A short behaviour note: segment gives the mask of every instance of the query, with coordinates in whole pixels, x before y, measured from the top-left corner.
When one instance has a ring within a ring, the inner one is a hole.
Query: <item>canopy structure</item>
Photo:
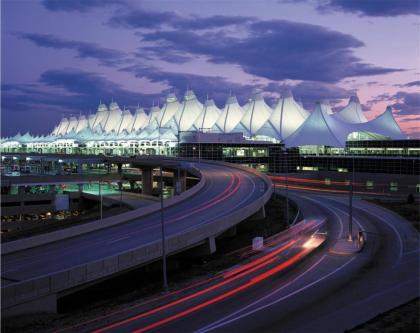
[[[103,126],[104,131],[106,132],[110,132],[112,131],[117,132],[118,130],[118,126],[120,123],[122,115],[122,112],[120,108],[116,102],[112,102],[110,105],[107,118],[105,123]]]
[[[261,128],[258,132],[258,134],[274,138],[278,140],[283,140],[297,130],[304,122],[308,118],[309,114],[306,110],[295,101],[291,92],[286,92],[281,99],[277,102],[269,119]]]
[[[203,111],[203,106],[198,100],[192,90],[189,90],[185,93],[183,101],[176,113],[174,117],[177,127],[179,131],[185,131],[194,130],[193,125],[195,121]]]
[[[257,134],[258,130],[262,128],[272,114],[272,110],[265,102],[262,93],[257,90],[253,95],[251,99],[244,109],[244,113],[240,122],[236,127],[234,131],[239,131],[244,133],[248,137],[252,137]]]
[[[233,131],[235,127],[239,124],[243,116],[244,112],[238,102],[237,98],[234,96],[230,96],[227,100],[226,104],[219,118],[216,122],[213,129],[217,131],[221,131],[223,133],[229,133]]]
[[[362,132],[376,133],[388,137],[395,139],[406,139],[406,136],[403,134],[394,117],[390,106],[388,106],[384,112],[376,118],[372,120],[365,123],[360,124],[356,126],[357,131]]]
[[[194,122],[194,128],[201,131],[207,130],[211,129],[215,125],[221,114],[221,110],[217,107],[214,101],[214,100],[211,99],[206,101],[204,104],[204,109],[203,111]]]
[[[321,107],[320,103],[318,101],[314,111],[298,129],[284,140],[286,147],[296,147],[306,145],[317,145],[337,147],[345,147],[346,140],[349,133],[353,132],[354,128],[343,123],[329,116]]]
[[[367,122],[367,120],[364,114],[363,113],[361,105],[358,97],[356,96],[351,96],[348,104],[345,108],[338,112],[334,114],[332,116],[341,121],[352,124],[355,124]]]
[[[328,115],[332,115],[333,113],[331,106],[328,100],[326,99],[325,99],[320,102],[321,109],[322,108]]]
[[[160,128],[165,127],[172,127],[176,125],[174,118],[174,117],[176,113],[179,109],[181,105],[178,101],[176,96],[174,95],[176,94],[169,94],[166,98],[165,103],[160,112],[157,118],[158,122]]]
[[[91,125],[92,130],[93,129],[98,128],[104,128],[106,122],[108,117],[108,109],[106,105],[102,103],[100,103],[97,110],[94,121],[93,120],[93,125]]]
[[[78,133],[83,130],[83,129],[88,127],[88,121],[85,115],[80,115],[78,119],[77,128],[76,126],[75,132]]]
[[[122,113],[120,123],[118,127],[117,133],[121,133],[126,130],[127,134],[129,130],[130,132],[132,127],[133,121],[133,117],[130,111],[125,109],[124,110]]]
[[[143,108],[138,107],[136,110],[133,121],[131,129],[133,131],[137,131],[142,129],[147,126],[148,122],[148,116],[145,112]]]
[[[17,134],[13,137],[1,139],[2,146],[17,147],[62,147],[87,143],[96,147],[122,147],[127,144],[131,147],[156,146],[166,147],[168,142],[176,142],[180,131],[205,131],[218,135],[217,142],[228,140],[224,134],[238,133],[249,140],[258,140],[282,142],[288,147],[295,147],[309,145],[344,147],[347,140],[394,139],[406,139],[395,119],[390,108],[373,120],[367,121],[357,97],[352,97],[346,107],[337,113],[333,113],[327,101],[318,102],[313,112],[308,112],[295,100],[290,92],[284,94],[272,109],[267,105],[261,92],[256,91],[243,108],[235,96],[229,96],[223,109],[219,109],[213,100],[206,100],[203,106],[192,91],[187,90],[181,104],[173,93],[168,95],[162,108],[152,106],[147,114],[143,108],[138,107],[133,115],[128,109],[121,110],[116,102],[112,102],[108,107],[102,103],[98,106],[97,112],[87,117],[83,115],[67,118],[63,117],[48,136],[31,136],[28,132],[23,135]],[[156,140],[161,141],[156,145]]]

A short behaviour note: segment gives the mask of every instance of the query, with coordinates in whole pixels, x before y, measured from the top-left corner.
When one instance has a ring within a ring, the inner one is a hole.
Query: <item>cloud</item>
[[[172,30],[162,30],[142,33],[142,42],[155,43],[160,48],[164,48],[169,52],[179,52],[187,54],[206,56],[210,62],[239,65],[246,73],[273,80],[282,80],[287,79],[317,81],[332,83],[348,77],[375,75],[390,73],[402,70],[398,69],[379,67],[364,63],[352,53],[352,49],[364,46],[362,42],[350,35],[337,32],[318,26],[308,24],[277,20],[248,23],[246,36],[238,37],[233,33],[207,31],[202,33]]]
[[[420,86],[420,81],[411,81],[413,82],[409,82],[405,84],[395,84],[394,86],[402,88],[407,87],[415,87]]]
[[[420,115],[420,93],[412,93],[400,91],[395,94],[392,99],[397,101],[391,105],[394,109],[398,115]]]
[[[302,102],[305,108],[309,110],[313,110],[317,101],[328,100],[332,106],[340,103],[355,93],[353,90],[349,90],[333,84],[323,83],[311,81],[304,81],[293,85],[290,85],[274,83],[270,83],[265,89],[274,92],[278,92],[281,94],[286,91],[291,91],[296,99]]]
[[[319,12],[323,12],[338,11],[352,13],[362,16],[381,17],[389,17],[411,15],[420,15],[420,4],[418,0],[343,0],[322,0],[318,1],[308,0],[299,0],[302,2],[307,2],[313,4]],[[282,2],[293,2],[288,0]]]
[[[126,53],[117,50],[101,47],[94,43],[76,41],[59,38],[49,34],[23,33],[15,33],[19,38],[29,40],[39,47],[43,47],[57,49],[67,49],[76,51],[79,58],[91,58],[99,60],[101,64],[109,66],[114,66],[123,62]]]
[[[171,72],[159,69],[155,67],[135,65],[121,69],[121,70],[133,73],[136,77],[145,78],[152,82],[163,82],[167,84],[169,88],[163,93],[170,91],[174,92],[181,98],[187,88],[192,89],[200,100],[204,100],[208,97],[214,99],[221,108],[224,104],[230,92],[238,97],[240,101],[245,102],[250,96],[254,86],[247,84],[240,84],[229,81],[225,78],[220,76],[210,76],[194,74],[181,73]]]
[[[151,105],[153,100],[161,96],[157,94],[146,94],[130,91],[98,74],[74,69],[65,69],[63,70],[50,70],[41,74],[39,81],[35,84],[3,84],[1,97],[2,109],[2,135],[13,135],[18,127],[21,132],[32,131],[39,133],[49,133],[63,114],[67,115],[72,114],[86,113],[89,109],[94,112],[100,100],[109,103],[113,97],[121,106],[125,106],[132,109],[139,103],[146,106]]]
[[[86,12],[95,8],[107,6],[112,5],[126,5],[126,2],[122,0],[43,0],[42,4],[43,4],[45,8],[51,11],[69,11]]]
[[[255,19],[241,16],[229,16],[217,15],[205,17],[193,16],[182,16],[175,12],[159,11],[149,11],[142,9],[136,9],[134,10],[129,10],[124,13],[119,13],[110,18],[109,23],[111,26],[132,29],[141,28],[154,29],[152,28],[168,27],[186,30],[202,30],[225,27],[238,24],[245,24]]]

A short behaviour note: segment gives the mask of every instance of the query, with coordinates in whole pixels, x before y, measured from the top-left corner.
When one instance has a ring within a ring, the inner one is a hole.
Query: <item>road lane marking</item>
[[[253,314],[259,311],[272,306],[289,298],[317,284],[342,269],[356,259],[356,256],[355,256],[345,263],[333,271],[317,280],[282,297],[276,300],[249,311],[243,314],[226,321],[222,322],[219,324],[208,328],[208,329],[196,331],[202,333],[210,331],[226,325]]]
[[[398,231],[393,224],[388,222],[383,218],[382,218],[375,214],[361,207],[360,204],[355,203],[355,208],[363,211],[368,214],[368,215],[373,216],[379,220],[384,222],[389,228],[391,228],[397,237],[399,245],[399,254],[397,262],[393,265],[393,269],[394,268],[399,264],[403,255],[403,241],[401,236]],[[332,200],[339,203],[344,204],[340,201],[336,201],[338,200],[330,199]]]
[[[276,289],[263,297],[232,313],[202,328],[197,331],[194,332],[197,333],[201,333],[206,332],[207,329],[212,327],[222,322],[253,306],[270,297],[275,294],[294,283],[313,269],[322,261],[328,256],[324,254],[321,258],[312,265],[305,271],[284,285],[277,289]]]

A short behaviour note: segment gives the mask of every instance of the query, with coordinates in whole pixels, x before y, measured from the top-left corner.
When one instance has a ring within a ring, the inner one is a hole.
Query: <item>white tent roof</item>
[[[296,147],[306,145],[320,145],[336,147],[345,147],[345,144],[348,134],[354,130],[352,125],[343,123],[328,115],[321,107],[318,102],[314,111],[298,129],[284,140],[285,145],[288,147]]]
[[[122,113],[120,123],[118,127],[117,133],[121,133],[124,131],[131,131],[132,126],[133,122],[133,116],[130,112],[129,110],[124,110]]]
[[[122,112],[120,108],[116,102],[112,102],[109,107],[108,116],[104,125],[103,126],[104,132],[109,132],[113,131],[117,133],[120,122],[121,122]]]
[[[72,116],[71,116],[69,120],[69,122],[66,132],[66,134],[71,132],[75,132],[78,124],[78,121],[76,117]]]
[[[78,123],[75,131],[78,133],[84,129],[84,128],[88,127],[88,120],[87,120],[85,115],[80,115],[78,119]]]
[[[88,124],[89,128],[93,128],[94,123],[95,121],[96,115],[94,114],[90,114],[88,117]]]
[[[203,106],[198,100],[192,90],[189,90],[185,93],[183,101],[178,110],[174,116],[177,126],[180,131],[186,131],[191,130],[193,125],[195,121],[203,111]]]
[[[211,129],[215,124],[221,114],[221,110],[217,107],[214,101],[214,100],[211,99],[206,101],[204,104],[204,109],[194,123],[194,127],[199,130],[202,129]]]
[[[328,100],[326,99],[325,99],[320,102],[320,106],[328,115],[332,115],[333,113],[331,106]]]
[[[108,111],[109,113],[107,106],[104,104],[100,104],[95,115],[95,118],[92,124],[91,123],[91,128],[104,128],[106,121],[108,117]]]
[[[255,92],[252,97],[248,104],[247,102],[244,114],[240,122],[239,127],[237,125],[235,132],[237,128],[239,132],[242,127],[245,131],[244,132],[248,137],[252,137],[256,135],[258,130],[267,122],[272,113],[271,109],[265,102],[261,92]]]
[[[363,113],[360,102],[357,96],[351,96],[351,97],[347,106],[340,111],[332,115],[338,120],[352,124],[363,123],[368,121]]]
[[[137,108],[135,113],[133,121],[131,130],[138,131],[136,130],[143,129],[148,123],[148,116],[145,112],[143,108]]]
[[[235,127],[239,124],[243,116],[244,112],[240,106],[235,96],[230,96],[227,100],[225,107],[224,107],[220,116],[216,123],[217,128],[224,133],[229,133],[233,131]]]
[[[171,125],[173,118],[178,110],[179,110],[181,104],[178,101],[175,95],[176,94],[169,94],[166,98],[166,99],[165,103],[160,112],[158,116],[158,121],[159,127],[166,127]]]
[[[394,117],[390,106],[388,106],[384,112],[376,118],[372,120],[365,123],[359,124],[356,127],[358,131],[363,131],[380,134],[393,139],[407,139],[406,135],[403,134]]]
[[[67,118],[63,118],[61,122],[61,123],[58,134],[61,135],[63,135],[67,133],[67,130],[70,122],[69,121]]]
[[[284,140],[301,126],[310,114],[294,100],[293,95],[288,91],[277,103],[274,107],[271,115],[268,120],[258,132],[258,134],[275,138],[278,140]]]
[[[158,128],[159,126],[158,120],[161,110],[158,106],[152,106],[149,111],[148,120],[146,128],[147,129],[149,130]]]

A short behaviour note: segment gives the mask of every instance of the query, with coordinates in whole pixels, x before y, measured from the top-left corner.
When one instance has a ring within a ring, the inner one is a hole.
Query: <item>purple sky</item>
[[[164,95],[171,89],[181,97],[187,87],[191,87],[202,100],[208,94],[221,108],[231,90],[243,104],[255,88],[263,89],[269,102],[280,96],[281,92],[290,88],[310,111],[317,100],[327,99],[338,109],[345,105],[349,96],[357,92],[369,119],[385,110],[386,105],[392,105],[394,114],[400,125],[410,137],[419,137],[420,117],[420,45],[420,0],[313,0],[220,1],[180,0],[176,1],[92,0],[62,0],[26,1],[3,0],[1,4],[2,69],[1,128],[3,137],[29,131],[35,134],[48,134],[64,115],[94,112],[100,100],[109,104],[112,98],[121,105],[131,109],[139,104],[147,108],[154,103],[162,103]]]

